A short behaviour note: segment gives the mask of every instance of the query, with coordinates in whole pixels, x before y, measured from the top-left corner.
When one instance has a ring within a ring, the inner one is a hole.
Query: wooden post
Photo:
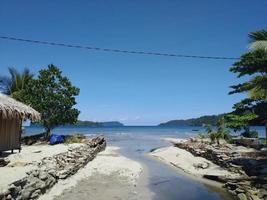
[[[19,154],[21,151],[21,142],[22,128],[22,118],[20,121],[20,128],[19,141]]]

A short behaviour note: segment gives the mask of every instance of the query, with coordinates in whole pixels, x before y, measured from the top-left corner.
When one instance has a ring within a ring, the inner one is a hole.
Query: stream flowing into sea
[[[231,198],[224,190],[214,187],[210,184],[206,184],[184,175],[177,170],[146,155],[150,151],[153,149],[170,145],[161,138],[171,137],[180,138],[188,138],[196,135],[201,132],[204,132],[203,127],[191,127],[187,126],[179,127],[173,127],[135,126],[113,127],[101,127],[73,126],[65,126],[54,129],[52,132],[56,134],[71,134],[80,133],[90,137],[101,134],[106,137],[108,145],[120,147],[120,152],[125,156],[131,159],[138,161],[148,169],[148,181],[147,186],[152,193],[154,193],[153,200],[175,200],[179,199],[184,200],[198,199],[213,200],[230,200]],[[38,133],[43,131],[41,127],[25,127],[26,135]],[[252,127],[252,129],[257,130],[260,136],[264,136],[264,127]]]

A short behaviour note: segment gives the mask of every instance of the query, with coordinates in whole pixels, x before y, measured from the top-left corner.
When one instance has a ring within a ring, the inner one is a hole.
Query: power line
[[[39,44],[43,45],[62,46],[60,47],[74,48],[90,50],[102,51],[119,53],[132,54],[138,54],[147,55],[158,56],[173,57],[188,58],[203,59],[207,59],[226,60],[236,60],[240,58],[235,57],[212,56],[206,56],[192,55],[178,54],[164,53],[152,52],[140,51],[136,51],[117,49],[104,48],[88,46],[77,45],[62,43],[52,42],[36,40],[25,39],[7,36],[0,36],[0,39],[10,40],[15,41],[31,43]]]

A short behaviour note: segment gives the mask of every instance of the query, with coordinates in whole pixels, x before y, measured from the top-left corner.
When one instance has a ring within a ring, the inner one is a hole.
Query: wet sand
[[[149,191],[146,186],[147,177],[145,168],[139,163],[123,156],[118,152],[119,148],[112,146],[114,147],[107,147],[105,151],[99,153],[95,159],[87,164],[84,168],[78,171],[79,172],[67,179],[59,181],[50,191],[39,198],[39,200],[60,199],[72,200],[75,199],[91,199],[102,200],[107,199],[137,200],[141,200],[143,199],[150,200],[151,196]]]
[[[81,180],[77,184],[77,186],[63,192],[60,196],[55,198],[55,200],[64,200],[83,199],[87,199],[104,200],[108,199],[113,200],[141,200],[145,199],[149,200],[150,199],[147,194],[143,192],[135,185],[130,183],[127,178],[118,176],[118,175],[114,173],[110,175],[95,174],[89,178]]]

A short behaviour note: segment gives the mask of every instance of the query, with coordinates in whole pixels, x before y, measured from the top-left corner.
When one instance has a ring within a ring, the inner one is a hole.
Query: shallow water
[[[169,145],[169,144],[160,138],[168,137],[187,138],[195,135],[199,132],[192,131],[192,127],[169,128],[165,127],[124,127],[102,128],[80,127],[61,127],[54,130],[54,133],[61,134],[82,133],[91,136],[99,134],[103,134],[107,139],[108,145],[112,145],[120,147],[121,153],[127,157],[141,162],[148,170],[148,180],[147,187],[154,193],[153,200],[175,200],[180,199],[184,200],[191,199],[220,200],[232,199],[224,190],[203,183],[192,179],[177,170],[162,163],[146,155],[151,149]],[[33,127],[35,128],[26,128],[26,133],[29,134],[41,132],[40,128]],[[199,131],[203,131],[203,127],[194,127],[194,129],[198,129]],[[80,188],[78,184],[76,189]],[[259,128],[261,132],[261,128]],[[87,184],[83,184],[83,186]]]
[[[212,187],[212,185],[206,185],[185,175],[177,170],[160,162],[155,159],[145,155],[145,154],[151,150],[151,149],[169,145],[170,144],[160,139],[164,135],[149,135],[143,134],[141,135],[126,135],[118,137],[118,136],[111,137],[109,144],[114,145],[121,147],[121,153],[126,156],[130,158],[138,161],[145,165],[148,170],[148,185],[147,185],[154,195],[153,196],[153,200],[175,200],[179,199],[186,200],[199,199],[212,200],[233,199],[222,189],[218,189],[218,187]]]

